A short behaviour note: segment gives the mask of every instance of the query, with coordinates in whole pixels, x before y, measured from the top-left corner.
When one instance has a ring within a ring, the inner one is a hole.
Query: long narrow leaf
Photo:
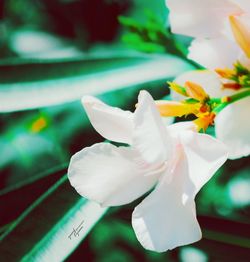
[[[191,66],[182,60],[174,57],[164,55],[151,57],[145,56],[113,57],[104,57],[100,59],[95,58],[91,59],[80,59],[76,61],[65,61],[55,60],[51,62],[46,61],[14,62],[8,64],[4,63],[0,66],[0,112],[9,112],[42,107],[69,102],[80,99],[83,94],[102,94],[110,91],[129,87],[152,81],[174,77],[185,70],[191,69]]]
[[[21,260],[26,261],[60,261],[66,258],[76,247],[94,225],[101,217],[105,213],[106,209],[101,207],[97,204],[80,198],[77,193],[73,191],[67,180],[67,176],[63,176],[62,178],[40,197],[27,209],[21,215],[0,238],[0,247],[1,259],[4,261],[17,261]],[[78,235],[71,232],[77,229],[82,222],[82,227]]]
[[[6,224],[10,223],[14,220],[39,197],[45,192],[59,179],[65,174],[65,165],[63,165],[34,176],[32,178],[28,178],[18,184],[14,184],[14,185],[4,189],[0,191],[0,210],[4,210],[3,211],[0,217],[0,228]]]

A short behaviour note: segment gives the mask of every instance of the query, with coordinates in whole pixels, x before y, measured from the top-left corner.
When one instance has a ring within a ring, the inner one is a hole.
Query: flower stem
[[[231,96],[227,96],[222,98],[220,98],[221,103],[212,111],[216,114],[217,114],[227,106],[246,97],[250,96],[250,90],[245,90],[247,91],[240,92],[235,94]],[[213,99],[216,101],[218,101],[218,98]],[[226,102],[223,102],[224,101]]]

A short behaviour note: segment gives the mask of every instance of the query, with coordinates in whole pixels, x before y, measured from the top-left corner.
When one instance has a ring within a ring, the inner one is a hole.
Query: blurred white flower
[[[249,171],[248,169],[246,173],[247,174],[245,177],[240,175],[240,173],[229,181],[227,188],[228,195],[234,206],[239,208],[243,208],[247,206],[250,206],[250,193],[249,195],[250,189],[250,182]]]
[[[186,35],[197,38],[192,43],[189,49],[189,53],[188,58],[192,59],[206,68],[211,69],[229,67],[230,69],[237,60],[250,69],[250,51],[249,47],[250,43],[250,1],[248,0],[191,0],[166,0],[166,3],[170,11],[170,22],[172,30],[174,33]]]
[[[250,122],[246,120],[249,118],[250,106],[250,97],[248,97],[229,105],[218,114],[215,119],[215,131],[216,137],[228,146],[229,154],[229,159],[235,159],[240,158],[246,156],[250,154]],[[230,95],[236,92],[228,89],[222,89],[222,85],[221,80],[217,74],[213,72],[206,70],[201,70],[199,71],[190,71],[183,74],[178,77],[174,80],[177,84],[184,85],[186,81],[190,81],[198,84],[202,86],[211,97],[222,97]],[[181,100],[185,98],[180,95],[175,94],[177,93],[173,93],[172,96],[174,100]]]
[[[194,247],[184,247],[180,249],[180,260],[183,262],[205,262],[209,261],[208,255],[202,250],[199,249]]]
[[[227,159],[227,152],[223,143],[205,134],[200,134],[194,131],[194,125],[190,123],[181,123],[165,127],[152,98],[146,91],[142,91],[139,96],[137,108],[134,113],[109,106],[92,97],[84,97],[82,101],[89,118],[95,129],[104,137],[113,141],[127,143],[129,147],[121,146],[117,147],[109,143],[99,143],[84,149],[74,155],[71,159],[68,172],[68,176],[71,184],[77,191],[82,196],[95,201],[104,206],[116,206],[130,203],[147,192],[152,190],[134,210],[132,216],[132,225],[136,235],[141,244],[147,249],[161,252],[197,241],[201,238],[201,232],[196,217],[196,212],[194,198],[198,191],[212,176],[216,171]]]

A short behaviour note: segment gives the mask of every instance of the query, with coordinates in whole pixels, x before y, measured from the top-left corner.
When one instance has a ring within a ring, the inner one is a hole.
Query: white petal
[[[226,0],[184,0],[166,0],[166,3],[170,11],[170,15],[169,17],[172,30],[175,33],[186,35],[194,37],[217,37],[223,30],[225,21],[229,15],[236,14],[241,11],[239,7],[230,1]]]
[[[243,52],[242,53],[239,58],[240,63],[244,66],[249,70],[250,70],[250,59],[248,58],[247,57]]]
[[[195,71],[190,71],[183,74],[177,77],[174,81],[175,82],[180,85],[184,85],[186,81],[190,81],[198,84],[202,86],[208,94],[212,97],[220,97],[232,94],[234,92],[230,90],[222,89],[222,85],[220,79],[218,75],[212,71],[206,70],[199,70]],[[171,95],[174,100],[179,100],[184,99],[184,96],[179,95],[172,91]]]
[[[250,154],[250,123],[249,119],[250,105],[250,97],[241,100],[230,105],[220,112],[217,116],[215,120],[215,130],[217,138],[224,142],[228,146],[229,152],[229,159],[235,159],[240,158],[246,156]]]
[[[161,117],[163,123],[165,127],[171,126],[172,123],[173,125],[175,118],[173,117]]]
[[[68,172],[68,176],[71,184],[76,190],[82,196],[95,201],[104,206],[113,206],[127,204],[141,196],[153,187],[159,177],[155,176],[143,176],[144,172],[143,170],[139,170],[137,165],[135,164],[134,159],[136,156],[135,152],[128,147],[117,147],[111,144],[105,143],[100,143],[92,146],[93,147],[86,148],[75,154],[71,159]]]
[[[129,111],[124,111],[118,108],[109,106],[97,99],[93,97],[89,96],[84,96],[82,99],[82,103],[90,120],[91,123],[98,133],[99,133],[105,138],[114,141],[119,142],[126,143],[130,144],[131,142],[133,129],[133,114]]]
[[[166,174],[166,179],[163,179],[162,183],[156,187],[156,189],[147,196],[135,209],[132,215],[132,225],[138,239],[145,249],[159,252],[163,252],[178,246],[189,244],[199,240],[201,237],[201,233],[199,225],[196,218],[195,204],[192,198],[185,201],[182,193],[183,185],[183,180],[186,175],[187,169],[187,164],[184,159],[180,158],[173,171],[173,178],[169,184],[169,174]]]
[[[194,198],[195,196],[201,188],[215,173],[224,163],[227,159],[228,153],[227,147],[220,141],[206,134],[202,134],[191,131],[186,131],[185,133],[183,132],[180,137],[187,158],[188,166],[188,177],[185,183],[185,192],[187,196]]]
[[[134,114],[134,125],[135,125],[132,145],[140,154],[142,163],[145,167],[152,169],[156,168],[160,166],[169,158],[172,153],[173,148],[172,139],[168,133],[166,128],[163,123],[159,113],[153,100],[149,93],[145,91],[141,91],[138,98],[138,106]]]
[[[220,38],[208,39],[196,39],[192,41],[190,48],[189,46],[189,51],[188,58],[198,63],[204,67],[208,69],[225,68],[232,68],[234,63],[236,62],[242,53],[240,48],[235,42],[228,39],[224,37],[218,37]]]
[[[184,121],[186,122],[181,122],[175,123],[167,127],[167,129],[173,138],[179,138],[179,137],[181,133],[189,130],[194,131],[198,130],[197,129],[196,126],[193,121]]]
[[[242,10],[246,13],[250,13],[250,4],[249,0],[234,0],[235,4],[238,4]]]

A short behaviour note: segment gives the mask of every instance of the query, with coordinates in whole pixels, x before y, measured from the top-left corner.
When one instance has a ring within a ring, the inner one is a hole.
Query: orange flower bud
[[[208,95],[202,87],[202,86],[199,85],[195,83],[188,81],[185,83],[186,91],[189,97],[193,98],[199,101],[203,101],[207,99],[209,97]]]
[[[221,99],[222,104],[223,103],[227,103],[231,101],[231,98],[227,96],[223,97]]]
[[[195,120],[194,121],[194,122],[196,125],[198,131],[202,130],[201,129],[205,132],[209,125],[212,125],[214,123],[215,113],[211,112],[207,112],[207,113],[200,114],[199,117]]]
[[[222,87],[224,89],[228,89],[237,90],[241,89],[241,85],[237,83],[224,83]]]
[[[245,53],[248,58],[250,58],[250,31],[247,25],[245,24],[243,18],[242,20],[242,16],[230,16],[229,19],[230,23],[235,39],[241,48]]]

